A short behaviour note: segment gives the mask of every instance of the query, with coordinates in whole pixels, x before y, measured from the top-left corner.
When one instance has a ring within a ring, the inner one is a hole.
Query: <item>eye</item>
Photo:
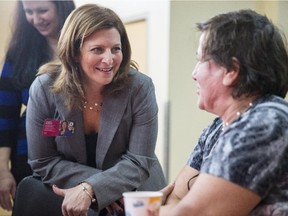
[[[121,47],[119,46],[115,47],[112,48],[112,53],[118,53],[122,51]]]
[[[103,53],[103,49],[100,47],[97,47],[93,48],[90,50],[92,53],[99,54]]]
[[[201,58],[197,57],[196,58],[196,63],[202,63],[203,62]]]
[[[203,63],[207,62],[211,60],[211,58],[207,57],[203,57],[205,58],[201,57],[201,58],[197,57],[196,60],[198,63]]]
[[[33,13],[33,11],[29,10],[25,10],[25,14],[28,15],[32,15]]]
[[[45,9],[39,9],[38,12],[39,14],[43,14],[47,12],[49,10]]]

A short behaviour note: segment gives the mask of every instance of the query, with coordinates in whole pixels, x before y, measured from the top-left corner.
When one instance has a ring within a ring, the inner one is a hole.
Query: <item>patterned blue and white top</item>
[[[188,161],[188,164],[201,172],[206,173],[223,178],[255,192],[263,199],[248,216],[283,216],[288,215],[288,102],[281,98],[276,96],[266,96],[255,101],[253,106],[234,121],[224,130],[222,128],[222,119],[216,118],[211,125],[204,130],[199,139],[197,144]]]

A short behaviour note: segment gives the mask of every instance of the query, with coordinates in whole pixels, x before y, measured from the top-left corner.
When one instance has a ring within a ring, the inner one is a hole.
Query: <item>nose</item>
[[[196,76],[198,71],[198,61],[194,68],[192,72],[192,76],[193,80],[196,80]]]
[[[113,62],[113,55],[109,49],[108,51],[107,51],[104,53],[103,54],[102,62],[106,63],[107,65],[111,65]]]
[[[40,15],[39,14],[34,12],[30,17],[31,23],[36,25],[40,23],[41,23],[42,20]]]
[[[195,67],[192,72],[192,78],[195,79],[196,72]]]

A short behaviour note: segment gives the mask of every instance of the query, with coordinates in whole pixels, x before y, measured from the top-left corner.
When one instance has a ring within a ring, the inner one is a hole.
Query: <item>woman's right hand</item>
[[[54,193],[60,196],[64,197],[64,199],[62,205],[62,212],[63,216],[76,216],[74,215],[81,216],[87,216],[89,208],[91,204],[91,200],[89,196],[84,192],[81,185],[79,185],[75,187],[67,189],[63,189],[59,188],[55,185],[54,184],[52,188],[54,192]],[[89,193],[93,194],[91,192],[91,191]]]
[[[15,198],[16,188],[16,182],[11,172],[8,170],[2,171],[4,170],[0,170],[0,207],[8,211],[11,211],[13,207],[12,197],[13,198]]]

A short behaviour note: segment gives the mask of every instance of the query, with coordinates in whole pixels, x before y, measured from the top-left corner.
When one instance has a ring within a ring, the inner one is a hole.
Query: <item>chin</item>
[[[205,110],[205,108],[204,104],[200,101],[198,101],[198,108],[202,110]]]
[[[103,85],[107,85],[111,83],[113,79],[108,79],[110,80],[105,80],[103,81]]]
[[[42,36],[46,38],[50,36],[50,34],[46,32],[39,32]]]

